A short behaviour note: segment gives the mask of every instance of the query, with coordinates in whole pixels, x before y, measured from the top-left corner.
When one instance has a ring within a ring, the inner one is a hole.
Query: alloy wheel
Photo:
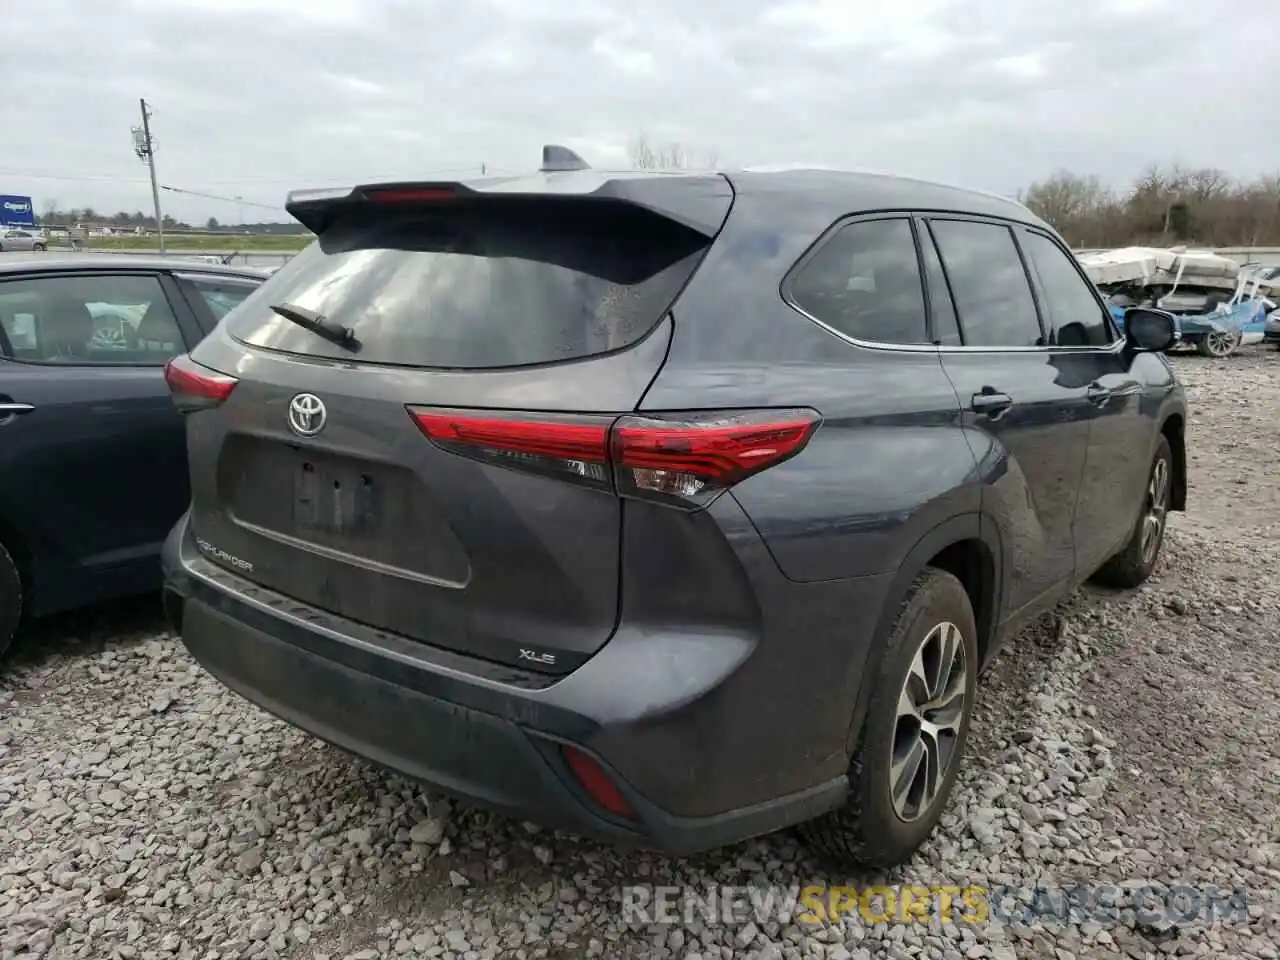
[[[899,695],[888,787],[893,808],[900,821],[911,822],[928,813],[936,800],[955,760],[966,709],[966,700],[970,679],[964,640],[959,628],[950,621],[933,626],[919,645]]]
[[[1151,564],[1159,547],[1167,515],[1169,492],[1169,461],[1163,457],[1159,457],[1154,465],[1148,487],[1146,509],[1142,523],[1142,558],[1145,565]]]
[[[1208,352],[1215,357],[1222,357],[1228,355],[1234,351],[1242,339],[1242,335],[1238,332],[1214,331],[1205,335],[1205,341]]]

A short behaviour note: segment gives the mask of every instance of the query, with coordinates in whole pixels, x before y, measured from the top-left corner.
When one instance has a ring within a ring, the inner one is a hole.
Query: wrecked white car
[[[1173,313],[1177,319],[1180,343],[1195,347],[1203,356],[1220,357],[1230,354],[1240,345],[1246,332],[1261,332],[1264,320],[1276,305],[1270,300],[1275,282],[1254,271],[1244,270],[1239,262],[1207,250],[1190,250],[1185,247],[1161,248],[1135,246],[1080,254],[1079,259],[1087,275],[1099,287],[1118,317],[1131,306],[1151,306]]]

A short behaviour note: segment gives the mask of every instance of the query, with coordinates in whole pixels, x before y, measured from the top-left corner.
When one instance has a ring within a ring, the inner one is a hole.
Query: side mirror
[[[1166,311],[1143,307],[1133,307],[1125,310],[1123,323],[1126,342],[1130,349],[1143,352],[1163,352],[1171,348],[1177,341],[1177,322],[1173,315]]]

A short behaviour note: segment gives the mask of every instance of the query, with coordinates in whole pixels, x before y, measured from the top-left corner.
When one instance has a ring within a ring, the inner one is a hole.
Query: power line
[[[486,165],[482,163],[473,163],[468,165],[417,171],[407,178],[403,170],[395,175],[369,175],[363,174],[357,177],[319,177],[297,176],[286,178],[248,177],[228,179],[200,180],[208,185],[232,185],[256,183],[269,184],[284,184],[302,188],[310,184],[349,184],[421,179],[425,179],[448,174],[459,174],[479,171],[483,175]]]
[[[245,206],[249,206],[278,211],[285,209],[283,206],[260,203],[246,200],[240,197],[230,197],[191,190],[162,184],[160,189],[180,194],[233,203]]]
[[[250,177],[227,179],[199,180],[203,184],[213,186],[232,186],[242,184],[282,184],[303,187],[310,184],[354,184],[358,182],[382,182],[403,179],[427,179],[444,175],[478,171],[482,174],[505,173],[519,173],[515,169],[476,163],[466,166],[440,168],[414,172],[411,177],[406,177],[403,171],[395,175],[362,175],[358,177],[317,177],[297,176],[285,178]],[[42,180],[147,184],[148,179],[112,174],[43,173],[27,170],[0,169],[0,175]]]
[[[0,170],[0,175],[22,177],[31,179],[65,181],[104,182],[117,183],[147,183],[147,178],[134,178],[112,175],[82,175],[60,174],[41,174],[28,171]]]

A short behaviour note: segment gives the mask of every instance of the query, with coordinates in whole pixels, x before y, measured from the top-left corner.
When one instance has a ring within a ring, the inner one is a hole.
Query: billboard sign
[[[34,206],[30,197],[10,195],[0,195],[0,225],[35,227],[35,221]]]

